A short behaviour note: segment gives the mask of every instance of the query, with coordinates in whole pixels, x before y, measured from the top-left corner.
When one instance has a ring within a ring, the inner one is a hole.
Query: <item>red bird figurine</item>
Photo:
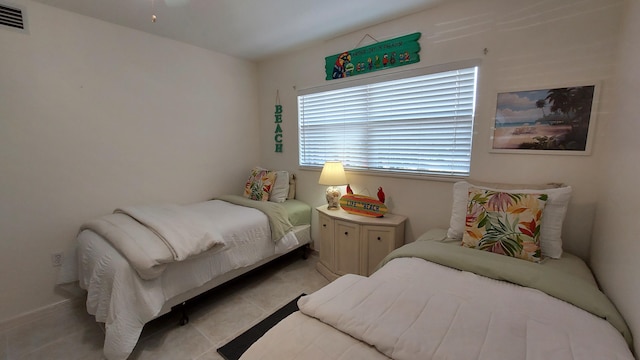
[[[377,196],[379,200],[383,203],[385,202],[385,193],[383,191],[382,187],[379,187],[378,189]]]
[[[349,184],[347,184],[346,190],[347,194],[353,194],[353,193],[352,189],[351,189]]]

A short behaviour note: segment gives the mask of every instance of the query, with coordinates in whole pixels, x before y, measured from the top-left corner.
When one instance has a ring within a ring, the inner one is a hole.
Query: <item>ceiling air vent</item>
[[[20,31],[26,32],[26,23],[23,9],[15,6],[11,6],[4,4],[0,3],[0,26],[15,30]]]

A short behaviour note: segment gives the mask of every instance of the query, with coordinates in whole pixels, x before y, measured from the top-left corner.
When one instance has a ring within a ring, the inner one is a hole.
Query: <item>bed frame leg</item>
[[[302,258],[303,260],[307,260],[308,258],[308,254],[310,250],[310,246],[309,244],[305,244],[302,248],[301,246],[302,252]]]
[[[186,302],[181,303],[179,306],[181,314],[181,318],[179,321],[179,325],[182,326],[186,325],[189,321],[189,318],[186,311]]]

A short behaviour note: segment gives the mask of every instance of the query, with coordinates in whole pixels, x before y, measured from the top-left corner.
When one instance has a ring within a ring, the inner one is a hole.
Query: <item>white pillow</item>
[[[470,186],[481,189],[494,190],[510,193],[544,193],[548,195],[548,199],[541,219],[540,240],[541,251],[543,256],[554,258],[560,258],[562,254],[562,240],[561,238],[562,228],[572,191],[571,186],[557,187],[555,185],[543,186],[533,186],[522,189],[511,189],[510,185],[508,190],[494,183],[495,187],[487,187],[481,186],[477,183],[470,183],[465,181],[461,181],[453,184],[453,197],[452,212],[450,220],[450,226],[447,232],[447,237],[461,241],[465,228],[466,210],[468,198],[468,192]],[[544,189],[549,186],[553,187]]]
[[[289,192],[287,198],[288,199],[295,199],[296,193],[296,178],[295,174],[290,174],[289,177]]]
[[[272,189],[270,194],[269,201],[280,203],[284,202],[286,200],[289,193],[289,173],[286,171],[273,171],[276,173],[276,177],[275,184]]]

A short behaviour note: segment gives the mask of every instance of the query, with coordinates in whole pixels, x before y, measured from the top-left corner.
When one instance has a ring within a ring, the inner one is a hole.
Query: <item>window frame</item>
[[[478,97],[478,82],[481,62],[478,58],[426,67],[365,76],[361,78],[351,78],[332,80],[331,84],[301,89],[297,93],[297,103],[299,107],[299,97],[305,95],[368,85],[378,83],[453,71],[475,67],[475,79],[471,118],[471,137],[469,145],[469,168],[467,172],[459,174],[453,173],[416,171],[395,169],[391,170],[384,170],[373,168],[355,168],[344,163],[345,171],[382,176],[449,181],[457,181],[470,176],[473,147],[473,134],[475,126],[477,95]],[[298,168],[305,170],[313,170],[318,171],[322,169],[322,165],[301,164],[302,156],[302,142],[300,118],[300,108],[298,109]],[[327,158],[326,161],[340,159]]]

